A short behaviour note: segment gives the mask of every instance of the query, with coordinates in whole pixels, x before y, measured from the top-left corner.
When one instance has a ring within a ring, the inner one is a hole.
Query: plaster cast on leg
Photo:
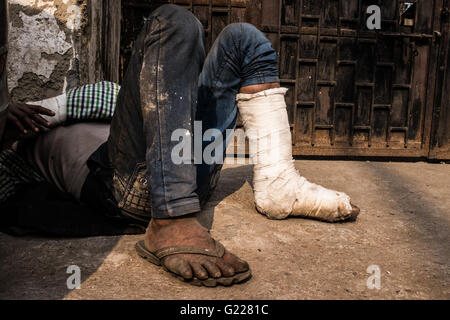
[[[62,124],[66,121],[67,117],[67,94],[63,94],[58,96],[39,101],[31,102],[26,103],[32,105],[37,105],[49,109],[55,113],[55,116],[41,115],[45,120],[49,122],[52,127]]]
[[[254,165],[254,190],[256,207],[259,212],[273,219],[282,219],[288,216],[298,216],[315,218],[328,221],[337,221],[346,220],[356,215],[352,207],[349,196],[344,193],[330,190],[316,184],[311,183],[301,176],[294,166],[294,161],[292,157],[292,146],[290,129],[285,100],[286,88],[275,88],[252,94],[238,94],[237,98],[239,111],[243,120],[244,128],[250,144],[250,156]]]

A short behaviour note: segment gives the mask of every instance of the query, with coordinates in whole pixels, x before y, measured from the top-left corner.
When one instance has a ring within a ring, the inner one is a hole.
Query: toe
[[[216,265],[220,268],[222,275],[226,277],[230,277],[234,275],[235,274],[235,270],[234,269],[230,264],[225,261],[221,259],[219,259],[216,261]]]
[[[214,278],[218,278],[222,276],[222,274],[220,270],[216,264],[208,260],[202,263],[203,267],[207,270],[210,276]]]
[[[190,264],[194,274],[198,279],[203,280],[207,279],[208,277],[208,273],[203,266],[199,263],[195,262],[191,262],[191,264]]]
[[[249,265],[246,261],[242,260],[233,254],[227,251],[226,250],[225,256],[224,254],[223,258],[227,263],[233,267],[234,271],[238,273],[245,272],[249,270]]]
[[[189,263],[185,260],[180,257],[176,256],[172,256],[165,259],[164,258],[163,264],[168,270],[183,277],[184,279],[189,280],[193,278],[193,272]]]

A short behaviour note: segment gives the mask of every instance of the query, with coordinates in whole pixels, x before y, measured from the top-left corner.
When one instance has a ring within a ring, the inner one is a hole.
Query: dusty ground
[[[180,282],[160,269],[139,258],[132,247],[141,236],[103,237],[78,239],[16,238],[0,233],[0,298],[5,299],[324,299],[450,299],[450,164],[322,161],[297,161],[297,166],[308,179],[326,186],[347,192],[363,211],[355,223],[333,224],[301,219],[270,221],[254,210],[250,184],[252,174],[251,165],[227,166],[223,170],[220,183],[205,211],[206,217],[214,211],[213,235],[235,253],[249,261],[254,277],[245,284],[228,288],[199,288]],[[79,265],[82,273],[81,289],[70,291],[66,285],[66,269],[71,264]],[[381,290],[369,290],[365,284],[369,276],[366,271],[370,265],[378,265],[381,270]]]

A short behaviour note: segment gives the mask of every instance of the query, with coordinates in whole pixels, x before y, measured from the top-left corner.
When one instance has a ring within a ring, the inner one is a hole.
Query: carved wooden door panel
[[[428,155],[432,105],[428,97],[432,93],[436,63],[436,44],[433,33],[435,27],[433,17],[440,1],[420,0],[412,1],[384,0],[262,0],[262,16],[260,28],[267,33],[279,53],[282,84],[289,88],[288,102],[295,154],[299,155],[386,156],[415,157]],[[378,5],[381,9],[381,30],[368,30],[366,23],[369,15],[365,12],[370,5]]]

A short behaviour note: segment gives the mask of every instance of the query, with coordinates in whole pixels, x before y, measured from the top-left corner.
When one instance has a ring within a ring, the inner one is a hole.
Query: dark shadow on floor
[[[225,168],[221,170],[220,178],[216,188],[212,194],[208,202],[204,206],[201,211],[197,216],[201,224],[208,229],[211,229],[213,224],[215,207],[224,199],[233,194],[243,186],[247,182],[252,183],[253,175],[252,165],[247,165],[243,166]],[[249,199],[253,204],[253,198]]]
[[[62,299],[71,291],[67,286],[67,278],[72,275],[67,273],[67,268],[72,265],[77,265],[81,271],[81,283],[92,275],[100,266],[119,240],[121,236],[103,237],[87,238],[73,238],[69,239],[28,236],[19,238],[0,233],[0,299]]]
[[[0,299],[61,299],[72,289],[67,287],[66,282],[70,275],[66,272],[69,265],[77,265],[81,270],[81,280],[87,279],[92,273],[96,271],[114,247],[119,239],[116,235],[143,233],[146,229],[127,222],[113,220],[97,209],[81,204],[70,197],[60,192],[56,187],[45,182],[27,185],[22,188],[1,205],[0,230],[8,233],[0,233]]]
[[[72,265],[78,266],[81,271],[81,284],[93,274],[95,273],[120,240],[121,236],[104,236],[76,238],[52,237],[37,235],[30,235],[22,237],[16,237],[0,232],[0,299],[62,299],[72,290],[67,287],[67,279],[72,274],[67,273],[67,268]],[[252,181],[252,170],[247,166],[223,169],[218,185],[199,215],[199,219],[204,226],[211,228],[213,223],[215,207],[225,198],[233,194],[243,186],[246,181]],[[248,200],[253,202],[253,198]]]

